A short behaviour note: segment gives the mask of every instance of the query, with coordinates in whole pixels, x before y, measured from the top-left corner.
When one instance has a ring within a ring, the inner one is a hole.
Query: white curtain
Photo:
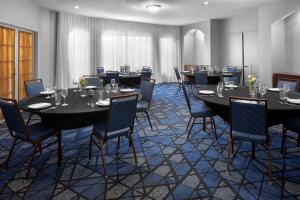
[[[77,78],[82,75],[96,74],[96,66],[104,66],[106,70],[119,70],[120,66],[125,65],[129,65],[132,71],[139,69],[144,65],[151,66],[153,73],[153,77],[159,82],[172,82],[176,80],[173,67],[181,65],[180,27],[176,26],[166,26],[132,22],[128,22],[106,19],[100,19],[81,16],[68,13],[60,12],[59,14],[57,47],[58,45],[57,58],[57,65],[56,74],[58,87],[72,87],[72,78]]]

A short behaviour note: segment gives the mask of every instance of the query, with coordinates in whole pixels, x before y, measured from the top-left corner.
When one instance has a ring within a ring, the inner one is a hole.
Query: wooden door
[[[19,99],[21,99],[26,96],[24,84],[24,81],[28,80],[32,80],[33,74],[33,67],[34,59],[33,55],[34,47],[34,33],[29,32],[19,31],[19,65],[18,86],[18,95]]]
[[[9,98],[15,98],[15,30],[10,28],[0,26],[0,97]],[[2,115],[0,111],[0,120],[2,120]]]

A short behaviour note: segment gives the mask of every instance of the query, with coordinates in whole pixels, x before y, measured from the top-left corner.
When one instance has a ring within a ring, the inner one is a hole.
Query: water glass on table
[[[105,89],[106,94],[107,92],[108,98],[111,90],[111,85],[110,84],[106,84]]]
[[[224,77],[223,80],[224,85],[226,90],[228,90],[227,86],[229,85],[229,78],[228,77]]]
[[[259,93],[263,99],[264,96],[267,92],[267,88],[268,88],[267,84],[261,83],[259,86]]]
[[[222,92],[224,88],[224,86],[223,82],[219,82],[217,86],[217,96],[219,97],[223,97]]]
[[[60,105],[61,103],[61,96],[60,92],[57,92],[53,95],[55,95],[55,105]]]
[[[63,102],[62,106],[68,106],[68,104],[66,102],[66,98],[68,95],[68,90],[69,89],[66,88],[62,89],[61,94],[61,95],[64,99],[64,104]]]
[[[72,82],[75,87],[76,88],[78,88],[78,84],[79,82],[77,78],[73,78],[73,81]],[[78,90],[79,89],[74,89],[76,90],[73,90],[73,92],[77,92]]]

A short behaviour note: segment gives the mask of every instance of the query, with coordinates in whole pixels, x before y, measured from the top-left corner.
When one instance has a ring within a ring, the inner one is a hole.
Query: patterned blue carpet
[[[82,129],[63,132],[63,164],[58,168],[56,164],[56,145],[43,150],[42,154],[38,154],[34,162],[34,166],[29,179],[24,179],[27,166],[27,161],[32,150],[28,144],[19,143],[8,168],[0,172],[0,199],[130,199],[265,199],[300,199],[300,152],[294,141],[288,139],[286,159],[281,159],[279,149],[281,140],[280,135],[280,127],[270,129],[273,143],[273,170],[274,182],[272,186],[268,186],[268,178],[266,172],[267,154],[263,147],[257,147],[256,159],[251,159],[251,144],[236,144],[234,148],[239,150],[233,163],[233,169],[231,175],[226,175],[226,168],[228,127],[220,118],[216,117],[218,142],[209,131],[204,132],[201,125],[195,125],[191,136],[187,142],[186,138],[187,134],[185,128],[190,116],[182,94],[175,95],[177,85],[171,84],[162,84],[156,86],[153,96],[152,108],[150,114],[154,128],[154,132],[150,129],[147,119],[141,115],[136,126],[134,136],[135,144],[138,157],[138,167],[134,162],[133,155],[126,138],[121,142],[120,158],[117,163],[115,159],[116,141],[108,143],[108,153],[107,157],[109,178],[104,180],[100,152],[94,147],[92,159],[88,160],[88,146],[90,127]],[[0,127],[0,163],[4,161],[8,153],[12,140],[5,127]]]

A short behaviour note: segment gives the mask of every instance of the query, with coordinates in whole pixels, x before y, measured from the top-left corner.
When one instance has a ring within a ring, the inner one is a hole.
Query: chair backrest
[[[237,68],[236,66],[228,66],[226,67],[228,72],[236,72]]]
[[[134,121],[136,113],[136,110],[138,98],[138,94],[134,94],[132,95],[125,96],[119,97],[112,97],[110,101],[110,108],[108,114],[108,119],[106,125],[106,131],[105,133],[107,137],[107,132],[117,131],[120,130],[124,129],[129,128],[132,130],[134,126]]]
[[[100,77],[98,76],[84,76],[84,77],[87,81],[87,86],[92,86],[101,87]]]
[[[17,103],[16,100],[12,99],[8,99],[0,98],[0,107],[5,120],[10,133],[14,138],[14,133],[16,136],[21,135],[22,135],[21,138],[26,138],[30,139],[27,129]]]
[[[142,71],[151,71],[151,70],[150,66],[142,66]]]
[[[178,68],[179,67],[174,67],[174,69],[176,76],[177,80],[181,80],[180,74]]]
[[[152,74],[151,71],[142,71],[141,74],[141,78],[144,79],[150,79]]]
[[[297,83],[297,81],[290,80],[286,80],[282,79],[282,80],[279,79],[277,83],[277,88],[283,88],[284,84],[286,84],[286,83],[290,85],[290,91],[295,93],[296,92],[297,92],[298,87],[299,87]]]
[[[244,98],[234,97],[230,97],[230,135],[234,131],[242,132],[248,134],[252,136],[261,136],[266,135],[266,140],[269,139],[268,134],[268,127],[267,104],[267,100],[261,99]]]
[[[116,83],[118,83],[119,77],[119,72],[117,71],[108,71],[106,72],[107,76],[107,84],[110,84],[112,79],[115,79]]]
[[[198,71],[196,72],[195,73],[195,84],[198,85],[208,85],[208,78],[207,71]]]
[[[40,92],[44,91],[44,86],[42,80],[43,79],[36,79],[32,80],[24,81],[26,96],[34,96],[40,94]]]
[[[148,102],[148,108],[150,105],[151,101],[154,88],[155,84],[155,80],[153,79],[143,79],[141,83],[139,92],[142,94],[142,100]]]
[[[191,108],[189,96],[187,91],[184,85],[183,85],[181,82],[183,91],[185,98],[186,102],[189,110],[191,111]]]
[[[100,75],[102,73],[104,73],[104,67],[100,66],[101,67],[97,67],[97,74]]]
[[[233,77],[229,77],[228,80],[230,81],[234,81],[234,84],[239,86],[240,84],[241,77],[242,71],[243,70],[237,70],[234,72],[235,76]]]

